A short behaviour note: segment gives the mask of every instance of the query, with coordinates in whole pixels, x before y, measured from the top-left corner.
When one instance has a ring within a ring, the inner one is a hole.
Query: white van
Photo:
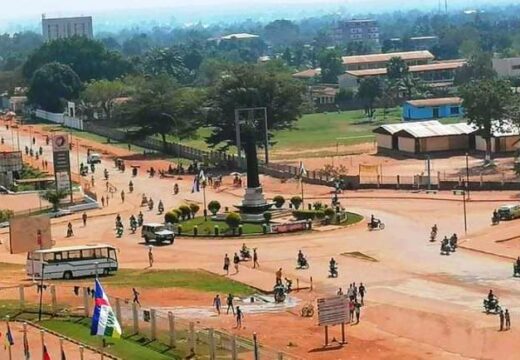
[[[101,155],[97,153],[91,153],[87,158],[87,163],[92,164],[101,163]]]
[[[40,250],[36,250],[28,253],[26,264],[26,272],[28,276],[32,278],[41,279],[42,273],[44,279],[70,279],[78,277],[101,275],[107,275],[118,270],[117,249],[109,245],[102,244],[91,245],[64,247],[58,247],[50,249]]]

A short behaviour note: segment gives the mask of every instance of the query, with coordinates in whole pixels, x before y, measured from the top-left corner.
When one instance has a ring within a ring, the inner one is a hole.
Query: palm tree
[[[58,211],[61,200],[65,198],[69,193],[68,191],[61,189],[57,190],[48,190],[39,196],[51,203],[53,207],[53,211]]]

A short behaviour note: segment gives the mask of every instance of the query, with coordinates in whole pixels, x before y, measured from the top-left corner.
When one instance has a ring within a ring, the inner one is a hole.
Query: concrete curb
[[[488,255],[498,257],[503,259],[512,260],[516,260],[516,258],[514,257],[498,254],[488,251],[484,250],[467,247],[468,246],[459,245],[458,247],[462,249],[479,253],[486,255]]]

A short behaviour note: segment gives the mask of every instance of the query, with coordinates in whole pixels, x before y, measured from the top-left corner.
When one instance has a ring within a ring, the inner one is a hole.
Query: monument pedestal
[[[273,205],[273,203],[268,203],[265,199],[263,192],[262,187],[258,187],[254,188],[246,188],[243,200],[241,205],[235,205],[240,211],[241,216],[243,221],[248,222],[265,222],[263,215],[264,212],[269,210]]]

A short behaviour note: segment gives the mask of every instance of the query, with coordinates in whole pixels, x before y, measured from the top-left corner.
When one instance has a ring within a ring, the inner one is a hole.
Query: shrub
[[[182,220],[190,219],[189,218],[191,214],[191,211],[189,206],[185,205],[181,205],[179,208],[179,209],[181,213]]]
[[[326,208],[325,210],[324,208],[324,214],[330,218],[333,218],[335,213],[334,209],[330,208]]]
[[[323,210],[315,210],[315,215],[317,219],[321,219],[325,218],[325,214]]]
[[[313,206],[314,210],[319,210],[323,208],[323,206],[322,202],[318,201],[317,201],[313,203]]]
[[[194,203],[190,203],[189,206],[191,213],[192,217],[195,217],[195,214],[200,210],[200,206],[199,205]]]
[[[218,201],[214,200],[212,202],[211,200],[207,206],[208,210],[215,216],[221,208],[221,204]]]
[[[180,210],[178,209],[173,209],[169,211],[176,215],[178,219],[180,219],[182,214]]]
[[[316,211],[312,210],[297,210],[292,212],[293,216],[298,220],[314,220],[316,217]]]
[[[296,210],[298,210],[303,201],[301,197],[299,196],[293,196],[290,201],[293,205]]]
[[[273,198],[273,202],[275,203],[276,208],[282,208],[285,202],[285,198],[283,196],[279,195],[278,195]]]
[[[226,223],[232,230],[233,235],[235,235],[235,232],[241,222],[241,217],[238,213],[234,212],[231,212],[226,216],[225,221]]]
[[[169,211],[164,215],[164,219],[165,223],[169,223],[173,224],[178,222],[179,220],[179,218],[177,214],[172,211]]]
[[[268,211],[267,211],[263,213],[263,216],[266,223],[269,224],[272,218],[272,213]]]
[[[5,209],[4,210],[0,210],[0,222],[5,222],[9,220],[14,214],[13,210]]]

